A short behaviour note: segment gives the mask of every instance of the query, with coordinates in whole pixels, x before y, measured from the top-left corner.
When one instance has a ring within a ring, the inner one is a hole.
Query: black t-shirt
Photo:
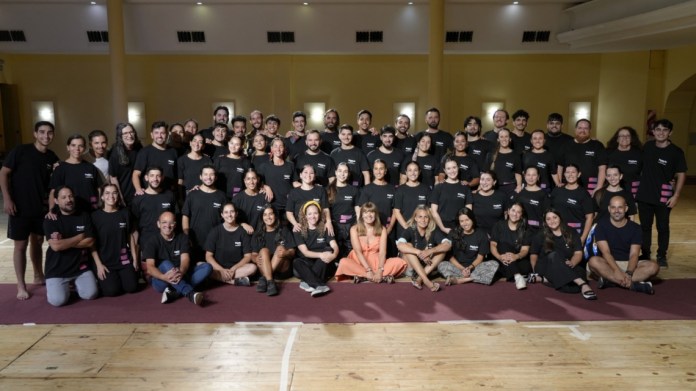
[[[425,130],[420,132],[415,136],[415,140],[416,144],[418,143],[424,134],[428,134],[431,138],[432,142],[431,147],[433,150],[433,155],[435,155],[438,163],[446,153],[453,148],[453,136],[448,132],[443,130],[439,130],[434,133],[429,133]]]
[[[531,142],[531,134],[524,132],[522,136],[517,136],[514,132],[510,132],[511,139],[513,148],[520,156],[526,151],[528,151],[532,149]]]
[[[188,236],[182,233],[175,234],[172,240],[167,240],[158,232],[157,234],[151,237],[146,241],[142,251],[144,260],[154,259],[157,268],[162,261],[168,260],[176,267],[181,267],[181,255],[190,253],[189,242]]]
[[[134,169],[141,172],[141,186],[145,189],[144,175],[148,167],[158,166],[163,169],[163,177],[162,188],[167,189],[172,189],[174,184],[177,182],[177,173],[176,162],[178,158],[176,150],[172,148],[161,150],[152,145],[148,145],[141,150],[138,154],[135,162]]]
[[[240,225],[233,231],[229,231],[224,228],[224,224],[220,224],[211,229],[206,239],[204,249],[208,252],[213,253],[213,256],[218,263],[225,268],[230,268],[242,260],[245,255],[252,252],[250,237]]]
[[[438,173],[444,174],[444,168],[447,159],[456,161],[459,168],[459,181],[465,181],[470,182],[475,178],[480,178],[480,169],[475,159],[469,155],[463,156],[449,155],[445,155],[442,159],[440,163],[440,172]]]
[[[595,231],[595,241],[607,241],[612,256],[615,260],[626,261],[630,259],[630,251],[631,245],[642,245],[642,230],[639,224],[628,220],[625,226],[619,228],[613,225],[609,219],[606,219],[598,222]]]
[[[262,176],[264,183],[270,187],[274,193],[273,204],[277,210],[285,210],[288,195],[293,187],[292,182],[298,179],[294,164],[286,160],[280,167],[271,162],[262,165],[258,170],[259,174]]]
[[[219,156],[215,161],[215,167],[217,174],[217,188],[222,189],[228,199],[230,199],[244,188],[244,173],[251,167],[251,163],[246,157],[236,158],[231,158],[227,156]]]
[[[623,175],[622,180],[625,188],[632,189],[632,193],[637,192],[638,185],[643,164],[642,158],[640,150],[633,148],[626,151],[614,150],[608,152],[608,165],[615,165],[619,167]]]
[[[159,231],[157,224],[160,214],[166,211],[175,212],[176,203],[174,195],[171,191],[166,190],[158,194],[150,194],[146,193],[142,195],[134,197],[131,207],[132,214],[138,219],[138,225],[140,233],[140,237],[139,241],[141,245],[147,242],[145,238],[158,233]]]
[[[399,139],[398,137],[395,137],[394,142],[394,148],[402,150],[405,156],[412,155],[416,147],[417,143],[415,137],[410,136],[403,139]]]
[[[487,157],[494,151],[495,145],[489,141],[483,138],[479,139],[468,143],[467,151],[468,155],[472,157],[476,162],[480,170],[481,169],[485,169],[489,158]]]
[[[427,248],[433,248],[444,242],[450,242],[450,239],[441,231],[436,227],[428,239],[425,235],[420,235],[417,229],[418,228],[410,227],[401,232],[397,241],[397,243],[410,243],[415,248],[419,250],[424,250]]]
[[[304,153],[308,148],[306,144],[306,136],[302,136],[296,139],[294,138],[285,138],[284,140],[285,148],[287,152],[287,156],[293,161],[295,161],[297,157]]]
[[[564,167],[571,163],[577,164],[582,174],[578,181],[589,190],[593,190],[597,184],[599,170],[599,166],[607,164],[607,158],[606,151],[602,143],[596,140],[590,140],[581,144],[572,140],[564,145],[563,157],[562,164]]]
[[[387,175],[386,180],[391,184],[395,186],[399,185],[400,181],[401,163],[405,160],[404,152],[399,149],[393,149],[391,153],[384,153],[379,148],[370,152],[367,156],[367,158],[370,169],[374,168],[374,163],[377,159],[381,159],[386,163]]]
[[[192,245],[202,247],[209,231],[215,226],[222,222],[221,212],[223,206],[227,200],[223,192],[219,190],[209,193],[199,190],[194,190],[187,195],[182,211],[182,215],[190,217],[189,223],[190,227],[189,235]]]
[[[320,205],[322,210],[329,207],[325,189],[319,186],[314,186],[309,190],[305,190],[300,187],[291,190],[287,198],[286,211],[292,211],[296,219],[299,221],[299,217],[302,206],[307,202],[311,200],[318,202]]]
[[[314,252],[333,252],[330,243],[336,239],[325,230],[322,234],[315,229],[308,229],[306,238],[299,232],[294,232],[294,242],[298,247],[303,244],[306,245],[308,250]],[[305,257],[300,250],[296,254],[301,258],[309,260],[315,260],[317,259]]]
[[[420,182],[432,189],[435,183],[435,179],[440,171],[440,159],[434,155],[427,155],[425,156],[418,156],[415,161],[420,165],[421,174],[421,178]],[[408,163],[412,160],[412,156],[407,156],[401,166],[402,174],[406,173]]]
[[[392,215],[392,211],[394,207],[394,203],[396,191],[396,187],[390,184],[378,185],[374,183],[370,183],[370,184],[361,189],[359,198],[358,205],[363,206],[367,201],[374,203],[378,210],[381,223],[385,226],[389,224]]]
[[[406,221],[409,220],[412,216],[418,205],[428,205],[428,199],[431,193],[430,188],[422,183],[419,184],[419,185],[412,187],[405,184],[398,187],[394,198],[394,209],[398,209]]]
[[[322,151],[315,155],[312,155],[306,152],[297,157],[296,162],[296,168],[299,173],[306,165],[310,165],[314,168],[315,174],[315,179],[316,183],[324,187],[328,186],[329,178],[335,176],[335,167],[333,159],[329,155]]]
[[[609,213],[608,208],[612,197],[617,196],[621,196],[625,199],[628,206],[627,216],[632,216],[637,214],[637,207],[631,192],[627,189],[623,189],[617,192],[610,192],[605,189],[594,195],[601,194],[599,202],[594,202],[596,215],[595,220],[596,222],[609,217]]]
[[[357,147],[362,150],[365,155],[367,155],[376,149],[381,145],[381,140],[379,135],[372,135],[371,133],[363,135],[356,132],[353,136],[353,144]]]
[[[677,173],[685,173],[687,170],[687,166],[684,153],[682,149],[671,143],[667,147],[663,148],[657,147],[654,141],[649,141],[644,145],[643,154],[643,167],[637,197],[638,201],[656,205],[661,204],[665,204],[669,198],[673,195],[674,191],[673,187],[670,183],[675,177]]]
[[[341,141],[340,141],[338,132],[332,132],[323,131],[321,134],[321,144],[320,148],[324,153],[329,154],[336,148],[339,148],[341,145]]]
[[[49,246],[46,253],[45,272],[46,278],[68,278],[77,276],[88,269],[88,265],[91,259],[89,248],[77,248],[73,247],[60,251],[55,251]],[[83,212],[79,212],[71,215],[65,215],[58,211],[57,220],[45,219],[43,225],[44,231],[47,241],[51,239],[53,235],[57,235],[57,239],[66,239],[74,237],[82,233],[87,237],[93,237],[93,231],[90,218],[88,214]]]
[[[565,133],[560,133],[556,135],[552,135],[551,133],[547,132],[545,138],[545,149],[552,153],[554,157],[554,161],[558,164],[564,162],[564,157],[563,153],[565,143],[574,142],[573,137]]]
[[[91,220],[96,238],[96,249],[103,264],[110,270],[117,270],[129,266],[132,262],[130,247],[130,240],[132,229],[131,215],[128,209],[123,208],[110,213],[100,209],[91,213]]]
[[[452,223],[456,222],[458,212],[468,204],[473,204],[473,196],[469,187],[460,183],[462,182],[452,183],[445,182],[435,185],[430,195],[430,204],[438,205],[438,213],[444,223]]]
[[[343,162],[347,164],[351,175],[350,179],[352,186],[363,186],[364,182],[363,171],[369,171],[368,163],[364,153],[359,149],[355,147],[347,149],[338,148],[331,152],[331,157],[336,165]]]
[[[278,246],[283,246],[287,249],[295,248],[294,237],[286,227],[279,225],[276,229],[270,232],[265,231],[261,234],[255,232],[252,238],[252,252],[258,252],[264,248],[268,248],[271,255],[274,254]]]
[[[237,221],[240,223],[247,223],[256,228],[263,215],[264,207],[267,203],[264,194],[260,193],[253,195],[248,195],[245,191],[241,191],[232,198],[232,201],[237,211]]]
[[[519,253],[523,246],[530,246],[532,237],[531,232],[528,230],[520,235],[518,231],[511,230],[506,220],[501,220],[492,228],[490,242],[496,242],[498,253],[503,254],[508,252]]]
[[[580,186],[572,191],[564,187],[555,188],[551,194],[551,204],[553,208],[559,211],[564,222],[570,227],[577,231],[580,235],[584,228],[586,214],[594,213],[594,204],[586,189]]]
[[[50,185],[51,189],[56,190],[59,186],[66,185],[73,190],[77,205],[82,210],[88,212],[97,208],[99,199],[99,187],[103,184],[99,170],[92,164],[85,161],[75,164],[73,164],[62,161],[56,168],[52,176]]]
[[[452,243],[452,253],[456,260],[463,266],[471,265],[479,255],[484,255],[484,260],[490,252],[489,240],[487,234],[480,230],[476,229],[474,232],[468,235],[464,234],[460,236],[454,231],[450,231],[449,238]]]
[[[537,167],[539,177],[540,187],[543,189],[550,189],[554,187],[555,183],[551,176],[557,172],[557,167],[556,162],[552,153],[546,150],[542,151],[544,152],[538,153],[530,151],[525,152],[522,157],[522,163],[523,171],[530,167]]]
[[[178,178],[183,180],[183,186],[186,191],[191,190],[192,188],[201,184],[200,176],[202,167],[206,165],[212,165],[213,161],[210,157],[203,155],[201,159],[195,160],[192,159],[186,155],[183,155],[178,158],[177,162]]]
[[[575,252],[582,251],[582,246],[579,235],[574,231],[571,230],[572,237],[570,245],[565,240],[562,235],[560,236],[554,236],[553,244],[553,248],[549,249],[545,249],[545,241],[544,232],[540,231],[532,240],[532,243],[530,249],[530,254],[538,255],[541,257],[545,257],[549,252],[554,251],[558,252],[563,258],[563,259],[570,260]]]
[[[42,217],[48,212],[48,200],[50,176],[53,171],[53,166],[59,159],[51,149],[44,152],[37,150],[34,144],[22,144],[11,150],[4,161],[3,166],[11,169],[9,188],[10,193],[17,210],[16,217],[35,218]]]
[[[473,211],[476,218],[478,229],[488,234],[490,233],[494,225],[499,221],[504,219],[504,213],[507,208],[508,200],[505,193],[495,189],[492,195],[484,196],[479,193],[474,194],[473,199]]]
[[[521,174],[522,170],[521,156],[513,150],[512,152],[506,153],[491,154],[491,159],[495,156],[496,160],[493,169],[497,177],[497,181],[499,185],[504,185],[516,183],[516,178],[515,174]]]
[[[342,187],[337,187],[337,192],[333,204],[331,204],[330,209],[333,223],[344,224],[353,224],[356,218],[355,213],[355,206],[358,205],[359,191],[356,187],[349,185]]]
[[[512,198],[513,202],[520,202],[524,209],[527,218],[527,222],[530,227],[539,228],[543,225],[544,217],[544,212],[549,209],[551,204],[549,195],[545,190],[530,191],[526,188],[524,188]]]
[[[135,193],[135,189],[132,180],[132,174],[137,158],[138,150],[126,150],[125,153],[128,159],[128,164],[122,166],[119,160],[118,154],[113,149],[109,160],[109,175],[117,179],[126,205],[131,205]]]

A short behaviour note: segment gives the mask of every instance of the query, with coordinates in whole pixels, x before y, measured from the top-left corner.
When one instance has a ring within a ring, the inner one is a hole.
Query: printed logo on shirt
[[[318,168],[322,169],[326,169],[326,165],[322,163],[317,163]]]
[[[444,142],[440,141],[435,141],[435,145],[439,147],[443,147],[444,146]]]
[[[93,175],[90,173],[85,173],[85,179],[93,179]]]
[[[240,247],[242,246],[242,242],[236,242],[235,240],[234,245],[236,247]]]
[[[626,162],[630,165],[638,165],[638,160],[632,159],[630,159]]]
[[[84,232],[85,230],[85,226],[83,225],[79,225],[75,227],[75,230],[78,232]]]
[[[503,208],[502,204],[494,204],[492,205],[493,209],[498,210],[502,210]]]
[[[585,152],[585,156],[592,157],[594,157],[595,156],[595,152],[590,150],[586,151]]]
[[[472,149],[472,154],[475,155],[481,155],[482,153],[482,151],[477,149]]]
[[[317,243],[325,243],[325,241],[326,241],[324,237],[320,237],[318,238],[317,239]]]
[[[511,162],[506,162],[505,166],[508,168],[514,168],[514,164]]]
[[[373,142],[368,142],[367,144],[366,142],[366,147],[370,148],[374,148],[375,147],[375,143]]]
[[[578,201],[574,199],[568,198],[567,201],[568,204],[573,205],[577,205]]]
[[[465,165],[466,164],[461,164],[459,165],[460,169],[465,171],[469,170],[469,166]]]
[[[123,228],[122,229],[127,227],[127,224],[124,222],[119,222],[119,228]]]
[[[393,162],[392,165],[393,163],[393,167],[398,168],[400,167],[400,162]]]
[[[537,165],[535,165],[539,168],[545,169],[548,166],[545,163],[541,162],[537,162]]]
[[[470,251],[474,251],[478,252],[479,248],[479,246],[475,245],[469,245],[468,247]]]
[[[529,203],[534,206],[539,206],[540,204],[538,200],[537,200],[531,199],[533,200],[529,200]]]
[[[171,207],[171,203],[162,203],[161,206],[162,209],[169,209]]]
[[[174,253],[173,251],[174,256],[179,256],[181,255],[181,251],[177,249],[178,250],[174,250]]]
[[[351,195],[345,195],[344,198],[345,201],[348,201],[353,200],[353,196]]]
[[[221,203],[213,202],[213,208],[220,208],[222,206]]]
[[[320,202],[320,199],[319,198],[315,198],[312,200],[318,203]]]
[[[420,201],[424,201],[426,200],[426,196],[424,195],[418,195],[418,200]]]
[[[264,205],[257,205],[256,208],[257,211],[263,211],[264,209]]]
[[[658,158],[658,159],[657,163],[664,166],[667,166],[668,162],[668,161],[664,159]]]
[[[283,177],[284,180],[290,180],[291,178],[292,177],[288,174],[284,174]]]
[[[433,167],[430,165],[424,164],[423,169],[426,170],[433,170]]]
[[[348,159],[347,162],[348,165],[355,165],[357,163],[356,160],[350,159]]]
[[[387,193],[387,199],[393,199],[394,195],[393,193]]]
[[[175,164],[175,160],[169,160],[167,161],[168,165],[172,165],[173,166]]]
[[[457,198],[467,199],[466,198],[466,194],[462,193],[457,193]]]

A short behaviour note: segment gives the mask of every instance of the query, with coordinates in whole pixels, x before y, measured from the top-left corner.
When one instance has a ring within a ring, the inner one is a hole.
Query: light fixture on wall
[[[581,119],[590,119],[591,115],[591,102],[569,102],[569,108],[570,126],[574,127],[576,122]]]
[[[219,102],[213,102],[212,107],[211,113],[213,113],[216,108],[220,106],[223,106],[228,108],[229,112],[229,120],[230,120],[236,115],[235,112],[235,105],[234,101],[223,101]]]
[[[54,103],[51,101],[36,101],[32,103],[32,114],[33,122],[35,123],[39,121],[47,121],[53,123],[55,126],[55,118]]]
[[[145,107],[144,102],[128,102],[128,122],[133,125],[136,129],[140,129],[141,133],[143,132],[148,133],[144,130],[146,129],[145,114]]]
[[[415,116],[416,106],[415,102],[398,102],[393,104],[393,112],[392,119],[395,120],[398,115],[403,114],[407,115],[411,121],[411,123],[415,123]]]
[[[496,111],[504,108],[504,102],[482,102],[482,112],[481,117],[483,129],[482,128],[482,133],[486,131],[484,129],[488,129],[493,127],[493,122],[492,118]]]
[[[304,104],[304,111],[307,116],[307,123],[306,125],[307,129],[323,129],[324,125],[323,120],[326,109],[326,104],[323,102],[308,102]]]

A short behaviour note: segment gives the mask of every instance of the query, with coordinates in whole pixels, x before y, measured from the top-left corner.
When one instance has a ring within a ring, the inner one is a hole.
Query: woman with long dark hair
[[[292,270],[291,265],[296,252],[293,237],[286,227],[280,224],[279,216],[271,204],[265,204],[263,208],[263,212],[260,224],[252,236],[252,260],[258,267],[262,275],[259,279],[256,290],[261,293],[265,292],[269,296],[274,296],[279,293],[275,278],[282,279],[286,279],[292,277]]]
[[[352,248],[350,234],[350,229],[356,220],[360,210],[358,203],[359,192],[357,188],[349,183],[349,178],[350,174],[348,164],[341,162],[337,164],[335,172],[335,179],[327,188],[327,197],[330,207],[331,219],[335,234],[335,238],[339,246],[340,252],[340,256],[346,256]]]
[[[490,246],[491,254],[500,264],[500,270],[507,281],[514,281],[517,290],[526,289],[526,278],[522,275],[528,275],[532,270],[529,258],[529,250],[532,237],[531,232],[528,228],[524,213],[523,205],[519,202],[515,202],[508,208],[506,220],[500,221],[495,225],[491,234]]]
[[[135,127],[129,123],[119,123],[116,127],[116,140],[111,150],[112,151],[109,160],[109,172],[110,182],[117,185],[121,194],[121,200],[128,206],[130,206],[135,193],[135,189],[132,180],[132,174],[138,152],[142,149],[142,144],[139,139]]]
[[[642,150],[642,146],[637,131],[633,128],[629,126],[623,126],[617,130],[607,143],[607,161],[609,165],[615,165],[619,167],[623,175],[623,187],[630,190],[635,199],[640,181],[640,177],[643,165]]]

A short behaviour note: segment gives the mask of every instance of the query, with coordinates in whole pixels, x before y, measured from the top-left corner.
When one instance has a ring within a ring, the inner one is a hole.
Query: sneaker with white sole
[[[301,281],[299,285],[300,289],[301,289],[307,292],[312,292],[316,289],[308,285],[306,282],[302,281]]]
[[[527,287],[527,283],[525,279],[522,275],[518,274],[517,273],[514,277],[514,278],[516,289],[521,290],[526,289]]]
[[[330,292],[331,289],[328,286],[324,285],[320,285],[311,292],[311,296],[313,297],[317,297],[325,295],[326,293]]]
[[[240,278],[235,278],[234,281],[234,285],[237,286],[247,286],[247,287],[251,285],[250,283],[250,279],[247,277],[242,277]]]
[[[202,304],[204,300],[204,295],[202,292],[198,292],[192,291],[187,296],[191,302],[198,306],[202,305]]]
[[[171,302],[177,297],[176,293],[172,288],[168,287],[166,287],[162,294],[161,299],[161,303],[164,304]]]
[[[655,293],[654,290],[653,286],[651,282],[647,281],[648,282],[633,282],[631,285],[630,290],[637,292],[653,295]]]

